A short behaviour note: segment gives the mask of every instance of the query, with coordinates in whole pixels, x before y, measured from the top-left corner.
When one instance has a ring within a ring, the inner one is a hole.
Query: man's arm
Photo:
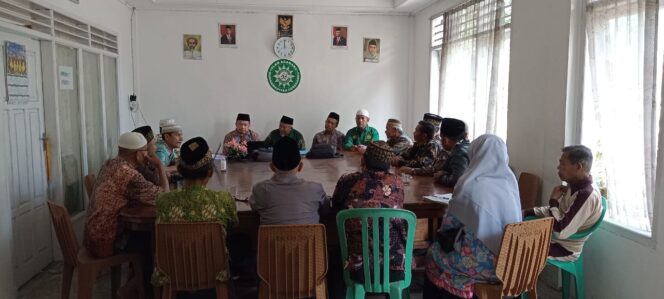
[[[378,131],[375,128],[371,127],[372,131],[371,130],[372,137],[372,141],[378,141],[380,136],[379,135]]]
[[[352,132],[350,132],[354,129],[352,129],[348,131],[345,137],[345,141],[343,147],[346,150],[351,150],[354,145],[352,136],[353,136]]]
[[[443,173],[438,180],[443,186],[454,187],[456,183],[460,177],[465,171],[469,164],[469,160],[467,155],[453,155],[448,158],[446,166],[449,171],[443,170]]]

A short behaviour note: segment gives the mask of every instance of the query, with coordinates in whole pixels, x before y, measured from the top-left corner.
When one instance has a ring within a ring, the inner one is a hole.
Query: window
[[[622,226],[650,234],[652,225],[659,122],[661,111],[662,70],[661,65],[663,50],[662,40],[664,28],[658,25],[657,18],[660,11],[657,0],[580,0],[585,7],[585,48],[583,78],[583,98],[581,102],[581,143],[593,149],[595,160],[592,171],[593,178],[608,201],[607,219]]]
[[[431,63],[430,92],[431,109],[446,117],[454,117],[467,122],[470,138],[486,133],[491,133],[505,138],[507,129],[507,97],[509,77],[509,63],[511,11],[511,0],[473,0],[464,3],[448,11],[444,12],[442,16],[432,19]]]

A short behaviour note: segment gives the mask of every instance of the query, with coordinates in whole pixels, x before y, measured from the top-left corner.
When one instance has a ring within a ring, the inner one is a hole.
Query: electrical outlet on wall
[[[130,111],[133,111],[131,112],[138,110],[139,106],[138,102],[137,101],[137,96],[135,95],[130,95],[129,102],[130,100],[129,105]]]

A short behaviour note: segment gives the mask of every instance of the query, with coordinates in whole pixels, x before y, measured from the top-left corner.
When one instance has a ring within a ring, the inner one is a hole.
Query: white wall
[[[366,107],[372,116],[370,125],[378,129],[383,137],[384,125],[388,118],[397,117],[407,122],[409,69],[411,18],[404,16],[344,15],[294,13],[294,36],[296,50],[292,59],[300,68],[303,77],[297,90],[285,95],[273,91],[267,83],[266,74],[268,66],[277,59],[273,51],[273,44],[276,38],[276,12],[190,12],[138,10],[138,30],[139,102],[149,123],[156,128],[160,118],[173,117],[184,126],[185,139],[201,135],[216,145],[226,133],[234,128],[235,117],[238,112],[251,113],[252,128],[264,137],[277,126],[282,114],[295,118],[294,127],[303,134],[309,147],[315,132],[321,131],[328,112],[335,111],[341,115],[339,130],[344,132],[354,126],[354,115],[357,108]],[[182,37],[185,33],[202,34],[203,61],[183,60],[182,55]],[[217,26],[219,22],[237,24],[238,49],[219,48]],[[362,63],[362,37],[381,38],[380,63]],[[334,50],[330,48],[332,25],[349,25],[348,50]]]
[[[544,179],[543,198],[547,198],[552,186],[560,181],[555,173],[561,147],[565,145],[565,122],[569,38],[570,0],[513,0],[513,7],[508,122],[507,140],[511,163],[517,170],[536,173]],[[661,279],[664,275],[664,251],[661,246],[633,241],[625,236],[629,235],[605,223],[586,243],[585,254],[585,279],[588,298],[608,299],[615,298],[661,298]],[[415,46],[413,106],[413,112],[416,116],[428,108],[429,50],[430,27],[429,18],[455,5],[460,0],[438,1],[418,14],[415,23]],[[657,239],[662,240],[664,236],[664,221],[655,221],[654,230]],[[655,208],[656,220],[664,216],[664,205],[657,204]],[[654,202],[660,202],[664,199],[663,190],[659,190]],[[658,186],[664,186],[664,174],[660,168]],[[660,140],[659,164],[664,165],[662,154],[662,141]]]

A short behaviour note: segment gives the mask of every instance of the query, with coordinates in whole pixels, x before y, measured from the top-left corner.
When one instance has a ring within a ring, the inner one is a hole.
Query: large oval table
[[[453,190],[433,183],[433,177],[413,177],[411,181],[405,185],[405,197],[404,208],[415,213],[418,219],[418,233],[416,239],[421,241],[434,239],[439,220],[446,211],[446,205],[426,200],[423,196],[439,193],[448,193]],[[216,171],[208,184],[208,189],[222,191],[235,191],[235,196],[240,199],[245,199],[250,195],[252,186],[256,183],[270,178],[273,173],[270,168],[268,162],[228,162],[226,171],[222,172]],[[304,179],[319,182],[323,185],[325,191],[330,197],[339,178],[342,174],[358,171],[360,167],[360,154],[352,152],[344,152],[344,156],[339,158],[311,160],[303,158],[304,167],[299,176]],[[138,206],[126,208],[121,212],[121,221],[126,229],[138,231],[153,231],[156,216],[155,207]],[[246,201],[236,201],[239,222],[238,226],[231,230],[250,235],[255,241],[259,224],[259,218]],[[337,243],[337,235],[334,215],[321,215],[321,222],[327,226],[328,244],[332,245]],[[421,226],[427,222],[426,228]]]

